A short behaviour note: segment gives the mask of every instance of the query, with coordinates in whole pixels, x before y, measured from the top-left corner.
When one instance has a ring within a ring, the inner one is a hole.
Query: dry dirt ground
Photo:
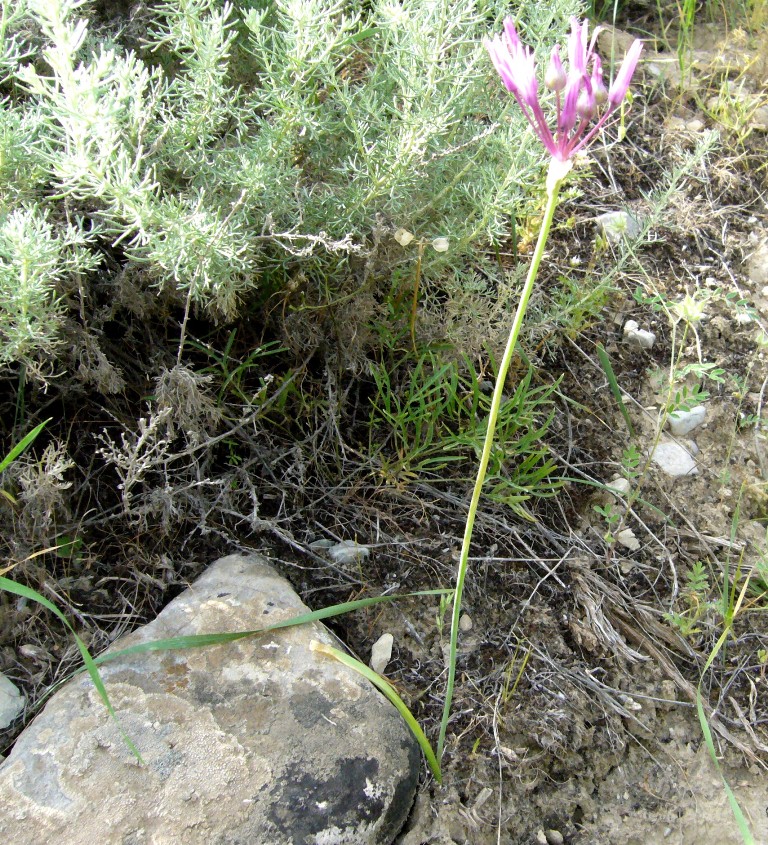
[[[478,519],[467,588],[454,713],[448,736],[443,787],[425,777],[410,824],[398,845],[556,845],[738,844],[739,836],[721,779],[705,745],[694,702],[699,681],[720,764],[759,843],[768,843],[768,589],[766,412],[768,312],[768,186],[765,41],[738,33],[702,42],[691,80],[677,80],[673,55],[647,61],[622,142],[608,151],[596,145],[587,164],[595,175],[563,200],[531,312],[527,349],[545,384],[561,378],[549,448],[569,479],[557,497],[536,504],[530,522],[499,506],[485,505]],[[452,584],[465,514],[467,485],[419,477],[383,480],[346,444],[347,473],[340,481],[305,471],[300,448],[276,444],[272,475],[261,469],[259,530],[210,524],[206,535],[152,548],[147,536],[126,537],[100,572],[72,560],[63,568],[57,594],[64,610],[85,615],[94,650],[149,616],[234,542],[272,556],[311,607],[335,603],[356,595],[427,589]],[[409,599],[336,621],[335,629],[364,660],[381,632],[392,632],[396,647],[387,674],[434,737],[442,704],[447,627],[433,601]],[[7,605],[0,668],[25,686],[32,716],[42,691],[65,674],[76,657],[66,634],[32,613],[14,619]],[[706,362],[723,371],[716,381],[691,370],[677,386],[707,388],[707,421],[681,440],[695,453],[697,473],[672,479],[646,459],[657,438],[672,358],[682,366]],[[599,320],[590,301],[583,321],[566,331],[552,323],[551,308],[567,273],[578,273],[584,298],[601,296]],[[619,243],[601,242],[595,217],[624,208],[645,226],[645,238],[630,255]],[[621,475],[623,457],[633,444],[639,461],[629,508],[596,487]],[[318,539],[355,539],[371,551],[365,560],[330,566]],[[601,343],[609,356],[636,434],[631,436],[596,352]],[[629,318],[657,336],[651,349],[624,344],[623,328]],[[688,331],[673,307],[690,294],[703,309]],[[594,508],[612,503],[628,534],[606,539],[610,526]],[[705,664],[728,623],[727,608],[737,608],[727,640],[705,672]],[[707,584],[692,592],[687,574],[700,561]],[[22,725],[3,735],[5,750]],[[707,147],[710,128],[720,139]]]

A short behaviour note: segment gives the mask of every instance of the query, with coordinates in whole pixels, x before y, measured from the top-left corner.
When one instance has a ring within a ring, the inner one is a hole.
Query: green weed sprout
[[[485,45],[505,87],[512,94],[535,133],[551,157],[546,182],[547,199],[540,232],[500,365],[488,417],[485,438],[466,522],[453,599],[447,685],[436,756],[441,760],[450,715],[455,681],[459,624],[463,589],[466,576],[475,518],[489,462],[506,379],[549,234],[561,186],[572,168],[574,155],[592,141],[625,98],[642,50],[642,43],[636,40],[630,48],[610,88],[604,86],[601,60],[594,51],[597,30],[588,38],[588,24],[573,18],[568,44],[569,70],[565,73],[557,45],[553,48],[544,79],[545,88],[554,95],[557,115],[554,133],[550,128],[541,105],[533,51],[522,44],[511,18],[506,18],[503,35],[485,40]]]

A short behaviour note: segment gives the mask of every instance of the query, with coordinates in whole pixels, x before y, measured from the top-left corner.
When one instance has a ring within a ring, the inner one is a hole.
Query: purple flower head
[[[589,38],[588,24],[573,17],[568,44],[568,73],[563,67],[557,46],[553,50],[544,78],[546,88],[555,93],[557,110],[556,128],[554,134],[547,123],[539,99],[535,61],[532,49],[522,44],[511,18],[505,19],[503,35],[484,40],[484,44],[507,90],[515,97],[525,116],[551,156],[558,161],[567,162],[593,139],[610,115],[624,100],[643,48],[639,40],[634,41],[609,89],[604,85],[602,63],[595,50],[599,26]]]
[[[538,101],[538,84],[535,71],[535,62],[533,51],[521,43],[511,18],[506,18],[504,25],[504,32],[502,36],[496,35],[492,41],[486,39],[484,43],[495,66],[506,88],[521,102],[532,108]]]

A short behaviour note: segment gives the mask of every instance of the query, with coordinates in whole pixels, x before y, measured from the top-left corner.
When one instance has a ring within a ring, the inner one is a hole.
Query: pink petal
[[[616,108],[623,100],[628,90],[631,80],[636,68],[644,46],[640,40],[635,40],[628,51],[616,76],[608,92],[608,102],[611,110]]]

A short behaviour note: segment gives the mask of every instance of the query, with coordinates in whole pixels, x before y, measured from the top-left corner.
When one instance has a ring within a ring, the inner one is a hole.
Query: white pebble
[[[371,650],[370,668],[378,674],[382,674],[386,669],[391,659],[394,639],[392,633],[384,633],[374,644]]]
[[[637,551],[640,547],[640,543],[631,528],[626,528],[616,534],[616,538],[617,542],[624,547],[632,551]]]
[[[697,474],[698,468],[694,459],[688,450],[676,443],[670,442],[658,443],[652,454],[652,460],[668,475],[675,477]]]
[[[648,349],[652,348],[656,340],[656,335],[652,332],[644,329],[640,329],[638,324],[635,320],[630,320],[625,323],[623,331],[624,342],[629,345],[641,349]]]
[[[668,421],[670,429],[675,436],[681,436],[687,434],[705,421],[706,417],[706,409],[704,405],[699,405],[686,411],[673,412],[669,414]]]
[[[619,476],[608,482],[606,486],[611,493],[621,496],[625,495],[629,492],[631,487],[629,479]]]

